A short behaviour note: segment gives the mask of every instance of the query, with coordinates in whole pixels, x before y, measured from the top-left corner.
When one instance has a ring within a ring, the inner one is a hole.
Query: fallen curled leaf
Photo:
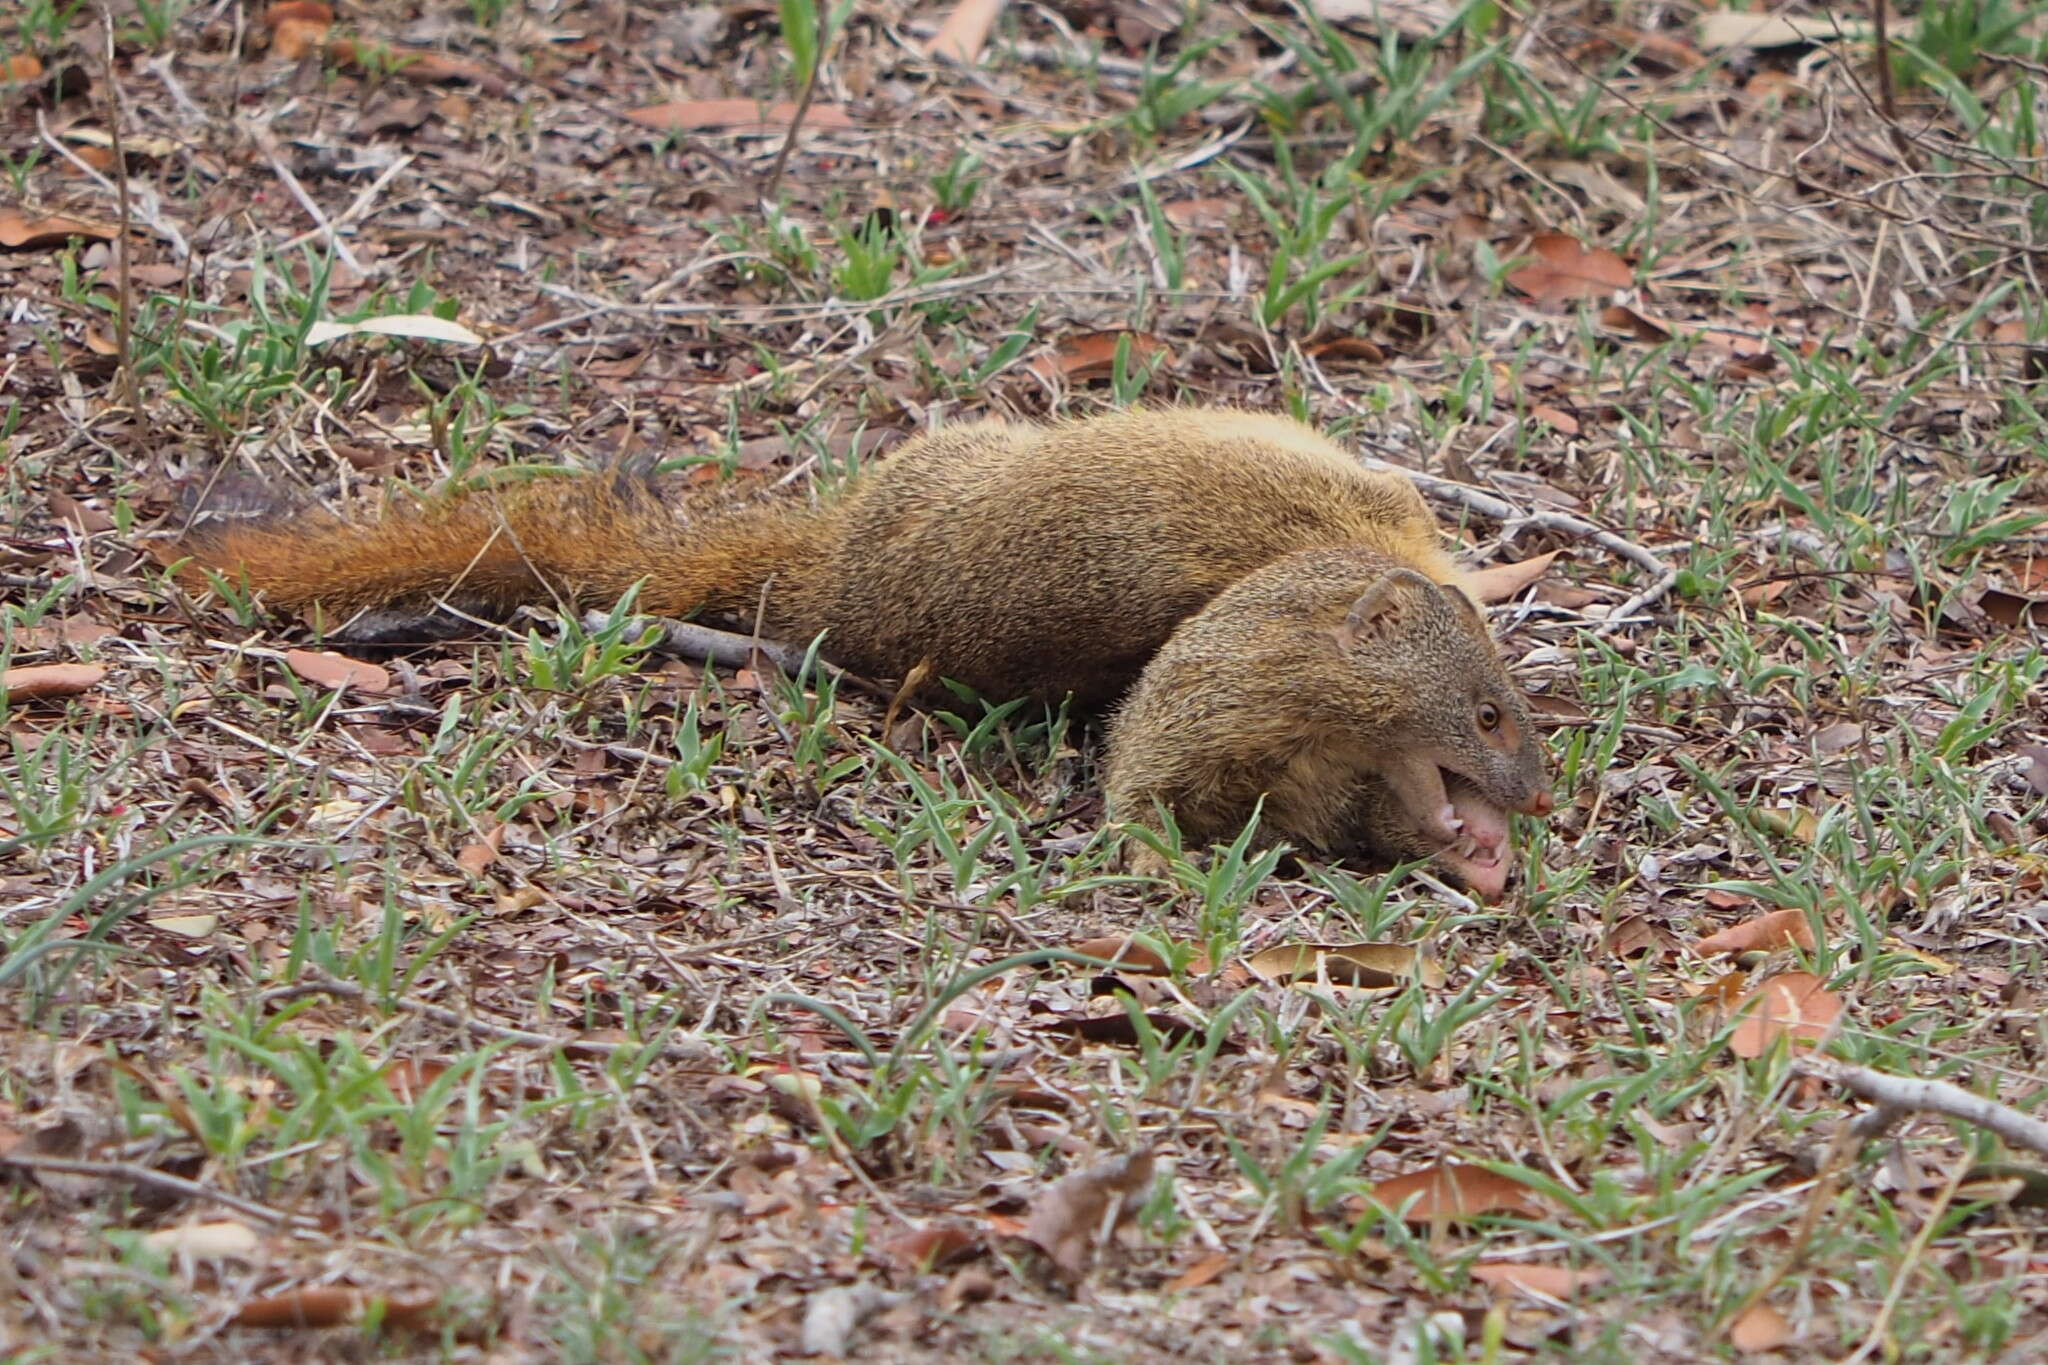
[[[325,43],[325,55],[337,65],[371,67],[395,77],[421,83],[463,82],[473,84],[488,93],[503,93],[508,86],[502,77],[483,64],[442,52],[393,44],[361,42],[349,37],[332,37]]]
[[[1127,936],[1107,936],[1087,940],[1073,945],[1072,951],[1082,955],[1103,959],[1116,964],[1128,972],[1154,974],[1164,973],[1169,965],[1156,950],[1135,938]]]
[[[1232,226],[1244,208],[1242,199],[1225,196],[1176,200],[1162,205],[1162,212],[1168,221],[1179,227],[1193,229],[1220,229]]]
[[[1110,377],[1114,373],[1115,359],[1120,347],[1128,341],[1129,363],[1134,367],[1155,357],[1169,362],[1173,355],[1165,342],[1147,333],[1117,329],[1076,334],[1063,339],[1051,350],[1035,358],[1028,366],[1029,371],[1046,380],[1083,381]]]
[[[1576,417],[1562,409],[1551,405],[1538,405],[1531,408],[1529,414],[1531,418],[1542,422],[1563,434],[1573,436],[1581,434],[1581,425]]]
[[[407,1059],[402,1059],[386,1065],[381,1074],[381,1078],[395,1099],[403,1103],[412,1103],[450,1069],[445,1063]]]
[[[1375,1183],[1369,1192],[1372,1199],[1390,1212],[1400,1212],[1407,1222],[1422,1224],[1462,1221],[1490,1212],[1507,1211],[1533,1216],[1543,1212],[1531,1190],[1522,1183],[1482,1166],[1444,1162]]]
[[[153,917],[146,921],[151,927],[182,937],[197,939],[210,937],[218,926],[220,916],[212,914],[182,914]]]
[[[1790,1340],[1793,1334],[1791,1325],[1781,1312],[1765,1303],[1758,1303],[1748,1308],[1729,1326],[1729,1342],[1745,1354],[1773,1350]]]
[[[1788,972],[1771,977],[1749,992],[1734,1008],[1740,1021],[1730,1038],[1730,1049],[1742,1058],[1759,1058],[1782,1037],[1788,1035],[1796,1043],[1812,1043],[1824,1037],[1843,1009],[1841,998],[1826,989],[1818,978],[1808,972]]]
[[[377,316],[344,323],[323,320],[315,322],[308,330],[305,342],[310,347],[338,339],[361,335],[385,335],[405,338],[431,340],[468,345],[482,345],[484,338],[460,324],[431,314],[406,314]]]
[[[1650,57],[1681,71],[1693,70],[1707,63],[1704,55],[1682,40],[1660,33],[1610,25],[1601,30],[1602,35],[1618,49]]]
[[[1081,1042],[1117,1046],[1137,1046],[1140,1040],[1136,1021],[1127,1013],[1065,1017],[1041,1026],[1036,1031],[1045,1035],[1070,1037]],[[1176,1016],[1162,1012],[1151,1012],[1144,1015],[1147,1025],[1159,1038],[1171,1041],[1202,1035],[1202,1030]]]
[[[1568,1299],[1579,1290],[1603,1282],[1607,1272],[1598,1268],[1581,1269],[1514,1262],[1499,1262],[1472,1266],[1470,1272],[1474,1279],[1504,1289],[1519,1289],[1553,1299]]]
[[[1760,826],[1770,832],[1809,844],[1817,837],[1820,820],[1817,813],[1805,807],[1794,806],[1787,808],[1763,808],[1753,811],[1753,817]]]
[[[29,54],[15,54],[0,59],[0,80],[15,81],[28,81],[40,78],[44,72],[44,64],[36,57]]]
[[[1867,21],[1825,13],[1816,17],[1800,17],[1792,15],[1716,8],[1700,15],[1697,29],[1700,46],[1710,50],[1793,46],[1843,39],[1860,39],[1870,37],[1873,29]]]
[[[83,534],[91,535],[117,529],[113,518],[100,508],[80,501],[60,491],[52,490],[46,494],[45,502],[53,514]]]
[[[388,1326],[420,1326],[439,1297],[435,1295],[391,1299],[343,1286],[308,1286],[245,1303],[229,1320],[233,1326],[257,1328],[327,1328],[357,1321],[368,1313],[372,1305],[381,1305],[381,1321]]]
[[[29,218],[14,210],[0,211],[0,247],[24,250],[58,246],[77,236],[110,242],[118,236],[118,229],[112,226],[61,216]]]
[[[51,664],[7,668],[0,680],[0,689],[8,704],[32,700],[50,700],[79,694],[98,684],[107,674],[106,666],[93,664]]]
[[[1560,552],[1552,551],[1528,559],[1464,572],[1463,582],[1481,604],[1508,601],[1544,576]]]
[[[1646,915],[1633,914],[1616,923],[1606,938],[1605,950],[1613,956],[1626,958],[1651,953],[1661,953],[1668,945],[1668,940],[1662,930]]]
[[[1675,330],[1672,326],[1648,316],[1636,309],[1621,305],[1610,305],[1600,312],[1600,324],[1607,329],[1630,334],[1637,340],[1649,343],[1659,343],[1671,340]]]
[[[1808,913],[1797,908],[1769,913],[1722,930],[1699,940],[1693,950],[1703,956],[1735,954],[1756,951],[1767,952],[1793,945],[1808,949],[1816,947]]]
[[[1006,6],[1007,0],[956,0],[955,6],[941,24],[938,32],[925,47],[927,55],[965,65],[977,63],[990,31]]]
[[[1350,361],[1365,365],[1385,364],[1386,356],[1383,348],[1368,338],[1355,336],[1343,336],[1310,345],[1305,350],[1307,355],[1325,364],[1335,361]]]
[[[1441,967],[1409,944],[1369,943],[1280,945],[1262,950],[1247,961],[1246,968],[1266,980],[1280,982],[1328,980],[1332,984],[1367,989],[1394,989],[1416,978],[1430,988],[1442,987],[1446,979]]]
[[[1973,1166],[1957,1186],[1957,1197],[1966,1201],[2002,1204],[2017,1208],[2037,1208],[2048,1206],[2048,1170],[2016,1163],[1992,1162]]]
[[[137,284],[150,288],[167,289],[182,283],[187,276],[184,266],[166,263],[136,263],[130,267],[131,279]]]
[[[880,1250],[907,1269],[924,1273],[982,1248],[985,1238],[981,1230],[957,1223],[945,1223],[911,1230],[882,1243]]]
[[[752,131],[787,129],[795,117],[797,106],[788,100],[765,106],[755,100],[742,98],[676,100],[629,111],[625,117],[643,126],[662,131],[682,131],[721,128]],[[855,121],[843,105],[814,103],[804,114],[804,128],[852,128]]]
[[[496,858],[496,850],[487,842],[476,842],[464,846],[457,854],[455,860],[458,866],[472,877],[479,877]]]
[[[1154,1157],[1149,1148],[1071,1174],[1045,1190],[1033,1201],[1024,1235],[1043,1250],[1053,1263],[1071,1278],[1077,1278],[1088,1269],[1095,1235],[1101,1228],[1114,1200],[1117,1204],[1116,1222],[1119,1226],[1135,1214],[1154,1175]]]
[[[391,683],[389,672],[379,666],[331,652],[294,649],[286,652],[284,660],[292,672],[305,681],[329,689],[353,688],[367,693],[380,694],[390,691]]]
[[[1994,588],[1988,588],[1977,599],[1976,605],[1986,616],[2009,629],[2025,630],[2048,624],[2048,602]]]
[[[275,24],[271,39],[271,48],[280,58],[295,62],[322,51],[325,47],[332,25],[331,17],[325,20],[302,18],[287,18]]]
[[[273,30],[286,21],[332,24],[335,18],[333,8],[322,0],[278,0],[264,10],[265,21]]]
[[[1163,1285],[1164,1292],[1174,1293],[1185,1292],[1210,1283],[1237,1259],[1229,1252],[1216,1252],[1206,1257],[1188,1270]]]
[[[1507,282],[1541,306],[1553,306],[1574,300],[1597,297],[1634,284],[1633,269],[1615,253],[1604,248],[1588,248],[1566,233],[1540,233],[1530,240],[1529,250],[1536,258],[1534,263],[1507,274]]]

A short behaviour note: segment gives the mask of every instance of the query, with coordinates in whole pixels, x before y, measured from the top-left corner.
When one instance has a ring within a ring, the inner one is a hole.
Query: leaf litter
[[[2044,863],[2036,312],[2024,265],[2041,249],[2020,160],[1971,138],[2004,128],[2039,34],[1946,48],[1954,74],[1904,64],[1886,115],[1867,17],[1568,6],[1516,27],[1513,67],[1471,68],[1432,104],[1362,101],[1360,71],[1392,30],[1419,71],[1446,76],[1490,41],[1483,18],[1442,4],[1318,5],[1346,48],[1334,67],[1271,5],[1181,15],[1156,5],[848,11],[806,103],[779,26],[803,7],[457,6],[288,0],[242,31],[207,6],[117,18],[111,72],[91,28],[0,16],[8,177],[0,367],[9,742],[0,854],[0,1174],[16,1204],[8,1248],[37,1288],[0,1319],[86,1358],[144,1358],[167,1321],[238,1359],[299,1359],[342,1330],[553,1360],[579,1339],[688,1351],[1052,1358],[1080,1338],[1111,1358],[1444,1354],[1448,1316],[1500,1314],[1508,1358],[1692,1361],[1803,1217],[1802,1136],[1850,1102],[1769,1069],[1855,1040],[1872,1066],[2023,1096]],[[1507,911],[1481,915],[1418,879],[1288,860],[1257,886],[1132,887],[1089,859],[1100,812],[1088,733],[1024,714],[977,734],[973,708],[908,715],[885,736],[881,700],[776,675],[638,658],[623,672],[551,614],[375,654],[164,585],[148,548],[224,470],[333,507],[553,465],[667,457],[705,499],[830,480],[931,420],[1052,415],[1182,397],[1308,411],[1364,451],[1422,471],[1573,780]],[[1830,1293],[1774,1296],[1728,1329],[1750,1353],[1861,1330],[1896,1281],[1931,1352],[1966,1349],[1933,1267],[2029,1340],[2048,1328],[2025,1258],[2040,1217],[2024,1200],[1906,1245],[1925,1209],[1892,1170],[1942,1170],[1975,1138],[1954,1118],[1905,1128],[1810,1254]],[[1065,944],[1101,965],[1038,959],[944,997],[976,973]],[[1416,111],[1351,165],[1358,119]],[[1616,539],[1684,571],[1624,613],[1653,583]],[[1327,237],[1280,242],[1328,207]],[[908,770],[863,761],[885,739]]]

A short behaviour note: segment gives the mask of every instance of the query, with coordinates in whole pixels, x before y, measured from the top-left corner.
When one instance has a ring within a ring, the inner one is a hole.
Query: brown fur
[[[1506,686],[1477,617],[1449,655],[1424,635],[1341,657],[1335,647],[1301,652],[1302,621],[1342,610],[1373,571],[1405,566],[1440,584],[1459,581],[1429,511],[1409,480],[1368,470],[1313,430],[1287,419],[1224,409],[1128,411],[1045,427],[991,421],[946,428],[908,441],[822,508],[768,504],[687,520],[627,478],[563,477],[360,524],[315,517],[201,533],[186,546],[202,562],[241,576],[275,606],[320,609],[332,623],[371,609],[426,608],[439,600],[486,611],[551,600],[606,607],[641,580],[641,609],[671,617],[703,610],[751,624],[760,609],[764,635],[804,642],[824,631],[826,655],[859,673],[899,678],[923,667],[996,698],[1030,695],[1102,706],[1127,692],[1156,653],[1162,657],[1113,732],[1112,787],[1126,805],[1142,793],[1166,799],[1206,836],[1242,823],[1268,774],[1305,788],[1268,804],[1266,828],[1326,848],[1341,847],[1344,821],[1308,795],[1321,784],[1317,753],[1350,782],[1330,789],[1355,804],[1391,714],[1439,727],[1459,724],[1451,713],[1396,708],[1397,697],[1444,680]],[[1526,782],[1492,796],[1513,805]]]
[[[1463,807],[1483,801],[1505,811],[1547,812],[1550,802],[1545,764],[1526,703],[1505,672],[1476,609],[1459,589],[1435,589],[1392,556],[1355,546],[1296,552],[1247,575],[1180,627],[1147,668],[1111,725],[1106,786],[1113,816],[1158,828],[1153,802],[1166,806],[1189,845],[1234,838],[1260,800],[1263,842],[1278,836],[1327,852],[1395,860],[1428,857],[1444,845],[1419,819],[1449,798]],[[1448,794],[1423,803],[1402,794],[1411,774],[1449,783]],[[1236,679],[1285,679],[1285,686],[1217,686],[1223,667]],[[1361,601],[1373,601],[1379,613],[1361,626],[1348,619]],[[1498,728],[1490,733],[1474,719],[1482,706],[1494,707]],[[1161,860],[1141,854],[1137,864],[1156,870]]]

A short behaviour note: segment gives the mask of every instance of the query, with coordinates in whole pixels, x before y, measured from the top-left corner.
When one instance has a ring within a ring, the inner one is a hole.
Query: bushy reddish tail
[[[420,510],[391,511],[376,520],[353,522],[315,511],[199,528],[177,548],[195,561],[256,592],[272,607],[304,612],[317,609],[331,630],[368,611],[430,609],[443,602],[480,614],[501,614],[521,604],[608,607],[641,580],[640,610],[674,617],[700,608],[751,615],[771,576],[785,582],[822,557],[829,516],[784,504],[725,509],[685,521],[640,484],[594,475],[543,479],[509,490],[465,495]]]

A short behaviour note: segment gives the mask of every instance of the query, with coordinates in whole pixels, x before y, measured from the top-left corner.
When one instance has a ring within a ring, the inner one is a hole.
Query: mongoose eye
[[[1498,730],[1501,722],[1501,712],[1492,702],[1484,702],[1479,705],[1477,712],[1478,725],[1484,730],[1490,732]]]

